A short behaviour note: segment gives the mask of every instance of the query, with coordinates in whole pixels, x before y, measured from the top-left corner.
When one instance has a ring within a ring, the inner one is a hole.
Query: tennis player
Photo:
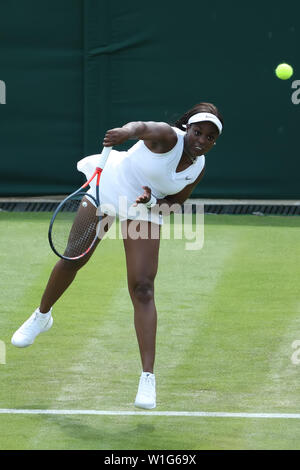
[[[223,120],[217,108],[212,103],[199,103],[187,112],[172,126],[163,122],[129,122],[122,127],[108,130],[102,143],[107,147],[119,145],[131,139],[139,140],[126,153],[112,150],[103,171],[100,186],[100,199],[105,216],[102,221],[105,225],[103,234],[109,229],[114,215],[120,216],[126,259],[128,287],[134,310],[134,323],[141,357],[142,371],[134,406],[149,409],[156,408],[156,394],[154,370],[157,316],[154,294],[154,283],[158,267],[159,249],[159,236],[162,217],[158,211],[152,211],[152,207],[171,206],[175,203],[182,205],[202,178],[205,170],[205,156],[213,147],[222,132]],[[53,323],[52,307],[73,281],[77,272],[89,260],[91,253],[77,261],[59,260],[53,269],[39,306],[31,316],[13,335],[12,344],[18,347],[26,347],[33,343],[37,335],[50,329]],[[84,172],[87,178],[94,169],[99,155],[92,155],[78,162],[78,169]],[[130,225],[139,221],[141,232],[158,233],[155,237],[131,237]],[[119,198],[126,199],[126,203],[120,209]],[[114,208],[115,214],[109,214],[105,207]]]

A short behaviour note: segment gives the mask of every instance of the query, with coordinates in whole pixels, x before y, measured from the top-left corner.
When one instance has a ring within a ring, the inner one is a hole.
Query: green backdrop
[[[210,101],[218,106],[225,119],[224,132],[215,148],[208,154],[206,176],[193,193],[193,197],[274,198],[299,199],[299,179],[300,165],[298,137],[300,106],[292,102],[292,83],[300,78],[299,55],[300,31],[299,24],[300,4],[295,1],[282,3],[262,2],[217,1],[213,2],[165,0],[146,2],[113,0],[1,0],[0,31],[0,79],[6,83],[6,104],[0,104],[0,196],[62,194],[74,190],[83,179],[76,169],[76,162],[84,156],[99,152],[105,130],[132,120],[162,120],[170,123],[199,101]],[[295,71],[293,78],[284,82],[275,77],[274,69],[282,60],[291,63]]]

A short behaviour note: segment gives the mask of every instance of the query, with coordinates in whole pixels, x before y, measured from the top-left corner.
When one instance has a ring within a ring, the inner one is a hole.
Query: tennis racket
[[[54,212],[49,225],[48,236],[50,246],[56,255],[65,260],[77,260],[88,254],[97,241],[100,230],[100,224],[102,217],[99,210],[100,203],[99,190],[100,177],[112,147],[104,147],[97,166],[92,176],[77,190],[60,202],[60,203]],[[96,197],[84,191],[95,178],[96,180]]]

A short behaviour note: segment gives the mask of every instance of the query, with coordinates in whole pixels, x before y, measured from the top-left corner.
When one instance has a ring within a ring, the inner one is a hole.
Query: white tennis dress
[[[137,197],[143,194],[142,186],[150,187],[153,195],[158,199],[180,192],[185,187],[194,182],[201,172],[205,164],[205,155],[199,156],[195,162],[182,172],[175,172],[181,158],[183,151],[185,132],[173,126],[177,136],[177,143],[169,152],[161,154],[154,153],[148,149],[141,139],[127,151],[121,151],[112,150],[105,165],[101,177],[99,190],[101,207],[101,211],[106,214],[118,216],[122,220],[126,219],[151,221],[160,224],[164,223],[162,217],[155,211],[148,209],[145,204],[138,204],[135,208],[133,205]],[[96,154],[87,157],[77,162],[77,169],[85,174],[87,179],[93,174],[100,155]],[[93,180],[88,192],[95,196],[95,180]]]

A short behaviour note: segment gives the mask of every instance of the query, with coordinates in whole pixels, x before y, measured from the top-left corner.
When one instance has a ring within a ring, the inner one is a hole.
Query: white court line
[[[254,418],[275,419],[273,418],[282,419],[300,419],[300,413],[258,413],[236,412],[207,412],[201,411],[197,412],[179,411],[121,411],[111,410],[113,411],[105,410],[80,410],[72,409],[74,410],[36,409],[0,409],[0,414],[43,415],[96,415],[115,416],[113,415],[122,416],[159,416],[190,417],[204,417],[227,418]]]

